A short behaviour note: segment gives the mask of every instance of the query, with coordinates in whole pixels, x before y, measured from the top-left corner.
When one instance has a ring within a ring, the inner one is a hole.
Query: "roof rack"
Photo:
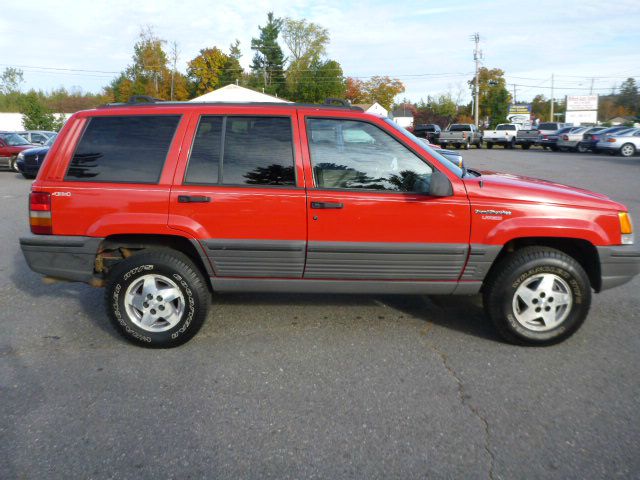
[[[127,102],[118,102],[102,105],[97,108],[104,108],[128,106],[140,107],[156,105],[160,103],[164,106],[183,105],[194,106],[255,106],[278,107],[299,107],[329,109],[347,109],[360,112],[365,111],[360,107],[350,105],[348,100],[333,98],[327,98],[323,104],[298,103],[294,102],[284,102],[280,103],[272,102],[203,102],[181,101],[168,101],[150,96],[146,95],[132,95]]]

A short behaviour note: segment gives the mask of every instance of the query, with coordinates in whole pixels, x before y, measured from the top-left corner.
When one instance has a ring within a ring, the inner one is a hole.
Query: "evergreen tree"
[[[283,20],[279,18],[274,18],[273,12],[268,12],[268,23],[264,27],[259,26],[260,33],[259,38],[253,38],[251,42],[251,49],[256,50],[251,67],[251,70],[254,76],[254,82],[255,86],[264,88],[265,92],[282,96],[285,90],[284,63],[285,59],[282,50],[278,43],[278,37],[283,24]]]
[[[634,115],[640,115],[640,97],[635,79],[630,77],[621,84],[617,100],[617,105],[623,107]]]

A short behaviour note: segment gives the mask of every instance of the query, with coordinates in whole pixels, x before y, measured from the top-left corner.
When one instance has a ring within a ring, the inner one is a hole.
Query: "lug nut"
[[[542,308],[538,307],[534,310],[538,313],[542,310],[540,309]]]
[[[538,303],[538,299],[533,299],[532,302],[533,304],[537,304]]]
[[[162,305],[160,305],[159,308],[161,311],[164,311],[165,307]]]
[[[162,298],[159,294],[156,298],[157,301],[162,301]]]
[[[156,310],[155,309],[151,309],[150,313],[153,315],[157,314],[156,313]]]
[[[146,302],[143,303],[144,308],[148,308],[149,306],[150,305]]]
[[[541,298],[544,298],[546,294],[544,293],[546,292],[541,292],[540,295]]]
[[[152,298],[153,300],[153,295],[151,294],[147,294],[147,299],[151,300]]]

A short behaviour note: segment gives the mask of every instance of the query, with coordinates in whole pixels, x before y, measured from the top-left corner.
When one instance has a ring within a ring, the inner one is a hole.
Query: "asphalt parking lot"
[[[595,296],[591,314],[580,331],[563,344],[545,348],[522,348],[502,343],[484,317],[478,297],[283,295],[230,294],[217,296],[201,334],[179,349],[155,351],[129,345],[112,330],[103,309],[102,291],[77,283],[46,285],[28,269],[19,249],[18,236],[27,233],[27,194],[30,183],[13,173],[0,172],[0,411],[0,478],[589,478],[638,477],[640,473],[640,294],[640,280]],[[637,229],[640,224],[640,158],[496,149],[462,151],[469,167],[530,175],[601,191],[630,206]]]

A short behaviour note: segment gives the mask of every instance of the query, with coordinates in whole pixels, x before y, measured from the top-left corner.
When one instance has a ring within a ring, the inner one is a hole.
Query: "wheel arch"
[[[602,287],[602,280],[599,257],[597,249],[592,243],[587,240],[578,238],[548,237],[519,237],[506,242],[496,257],[485,278],[484,284],[488,278],[490,278],[501,261],[510,254],[524,247],[537,246],[553,248],[562,252],[575,259],[582,267],[585,271],[589,279],[592,288],[598,293]]]
[[[103,239],[98,249],[95,266],[97,271],[105,277],[114,265],[139,251],[151,248],[165,248],[178,251],[190,258],[201,272],[205,279],[209,279],[213,274],[213,269],[200,244],[197,240],[179,235],[133,234],[114,234]],[[210,281],[206,284],[211,288]]]

